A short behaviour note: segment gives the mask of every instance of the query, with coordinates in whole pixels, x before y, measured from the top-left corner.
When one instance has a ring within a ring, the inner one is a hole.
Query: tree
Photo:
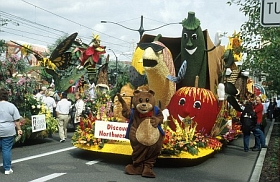
[[[262,73],[267,74],[266,79],[266,83],[271,83],[267,86],[269,90],[274,90],[277,94],[280,93],[280,66],[279,68],[280,60],[280,27],[263,27],[260,22],[260,0],[232,0],[227,2],[230,5],[235,4],[240,6],[240,10],[244,15],[248,17],[248,21],[244,22],[241,26],[241,34],[243,42],[242,45],[242,52],[246,55],[242,66],[244,70],[245,69],[249,69],[251,73],[256,73],[252,76],[260,77]]]
[[[5,40],[1,39],[0,42],[0,56],[5,52],[7,47],[6,46]]]

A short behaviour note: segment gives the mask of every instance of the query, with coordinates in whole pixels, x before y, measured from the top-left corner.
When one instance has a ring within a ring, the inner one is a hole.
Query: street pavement
[[[183,181],[214,182],[258,182],[260,177],[261,172],[263,163],[267,149],[265,148],[260,151],[254,151],[244,152],[243,147],[243,139],[242,135],[236,139],[231,142],[221,151],[200,161],[196,165],[196,162],[193,163],[189,161],[184,161],[174,160],[158,159],[154,170],[158,176],[152,181],[182,181],[183,178]],[[267,125],[265,129],[266,141],[267,146],[268,144],[274,123],[274,122],[267,121]],[[254,135],[251,133],[250,140],[250,147],[254,146],[255,140]],[[138,181],[138,177],[131,176],[131,181]],[[152,179],[142,179],[144,181],[148,181]]]
[[[72,181],[129,182],[139,181],[144,182],[148,181],[173,182],[189,181],[208,182],[258,182],[260,176],[262,165],[265,155],[267,149],[263,149],[259,152],[252,151],[246,152],[243,151],[243,141],[242,136],[226,145],[223,150],[205,158],[198,162],[197,160],[191,161],[178,160],[158,159],[154,170],[157,175],[155,179],[144,178],[139,175],[128,175],[124,174],[124,166],[131,160],[129,156],[106,155],[101,153],[95,153],[91,151],[85,151],[81,149],[75,148],[71,145],[70,139],[74,132],[69,132],[68,135],[69,140],[63,143],[59,143],[59,138],[56,132],[52,138],[46,138],[44,143],[27,146],[18,146],[13,149],[13,164],[14,174],[7,176],[0,173],[0,181],[19,181],[19,176],[22,181],[30,181],[30,179],[41,179],[41,177],[55,173],[64,174],[50,181]],[[269,122],[266,128],[267,144],[269,140],[274,122]],[[254,137],[252,133],[250,140],[250,146],[254,146]],[[42,154],[49,154],[43,158]],[[93,165],[87,165],[90,161]]]

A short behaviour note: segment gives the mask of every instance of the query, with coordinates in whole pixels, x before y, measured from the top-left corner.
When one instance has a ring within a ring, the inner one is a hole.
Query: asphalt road
[[[246,154],[243,150],[242,137],[236,140],[219,152],[200,161],[196,161],[177,159],[173,160],[167,159],[158,159],[157,163],[154,169],[157,176],[153,179],[148,178],[144,178],[139,175],[128,175],[124,173],[124,168],[130,161],[130,156],[126,156],[107,154],[82,150],[72,146],[70,139],[63,143],[58,143],[59,139],[56,133],[53,138],[49,138],[38,140],[31,142],[27,145],[16,145],[13,149],[13,162],[12,166],[14,173],[10,175],[4,175],[1,163],[0,181],[10,182],[26,182],[30,181],[35,182],[49,181],[58,182],[75,182],[79,181],[84,182],[138,182],[152,181],[167,182],[189,182],[197,181],[200,182],[246,182],[249,180],[255,165],[259,152],[248,152]],[[252,135],[250,144],[253,145],[253,135]],[[69,139],[74,133],[69,133]],[[3,157],[0,157],[1,162]]]

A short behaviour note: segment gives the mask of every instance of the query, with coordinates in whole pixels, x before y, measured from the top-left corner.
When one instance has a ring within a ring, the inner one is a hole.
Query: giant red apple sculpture
[[[196,131],[201,132],[205,134],[210,134],[211,130],[215,123],[218,112],[218,101],[214,94],[210,90],[202,88],[190,87],[183,87],[176,91],[167,107],[170,115],[169,119],[170,119],[169,125],[172,130],[176,132],[176,126],[174,120],[177,120],[180,126],[184,127],[184,118],[190,118],[197,123]]]

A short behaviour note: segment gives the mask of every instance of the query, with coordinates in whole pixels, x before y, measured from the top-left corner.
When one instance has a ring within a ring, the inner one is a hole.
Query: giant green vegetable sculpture
[[[207,56],[205,50],[206,50],[206,46],[204,37],[203,32],[200,26],[200,21],[195,17],[195,13],[194,12],[190,12],[189,11],[187,19],[182,20],[183,31],[182,29],[181,46],[181,65],[186,59],[187,63],[187,70],[185,75],[184,78],[180,84],[179,82],[179,87],[186,86],[195,86],[195,80],[198,79],[198,87],[201,88],[206,88],[207,84]]]

